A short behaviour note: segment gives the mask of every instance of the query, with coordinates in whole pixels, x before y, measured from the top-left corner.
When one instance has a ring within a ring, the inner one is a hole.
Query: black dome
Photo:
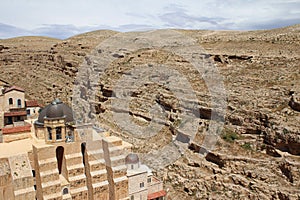
[[[53,102],[42,109],[39,115],[37,123],[42,124],[44,123],[44,119],[47,118],[60,118],[65,117],[66,121],[66,122],[70,122],[74,121],[73,117],[73,113],[71,108],[67,105],[62,102],[58,99],[57,99],[53,101]]]
[[[135,164],[139,163],[139,158],[137,154],[131,153],[125,158],[125,164]]]

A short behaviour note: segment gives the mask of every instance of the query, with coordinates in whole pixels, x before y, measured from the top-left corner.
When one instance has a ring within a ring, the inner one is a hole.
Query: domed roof
[[[45,118],[60,118],[65,117],[66,122],[70,122],[74,121],[73,117],[73,113],[71,108],[67,105],[62,102],[58,99],[55,99],[52,103],[43,108],[39,115],[37,122],[39,124],[43,124]]]
[[[50,104],[52,104],[46,111],[46,117],[49,118],[60,118],[64,117],[63,106],[62,102],[59,100],[55,100]]]
[[[125,164],[135,164],[139,163],[139,158],[137,154],[131,153],[125,158]]]

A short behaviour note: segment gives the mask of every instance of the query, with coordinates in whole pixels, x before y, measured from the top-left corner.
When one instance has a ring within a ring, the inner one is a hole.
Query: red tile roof
[[[2,128],[2,133],[5,134],[19,133],[22,132],[30,132],[31,130],[31,125],[29,124],[22,126],[11,127],[9,128]]]
[[[155,198],[166,196],[166,192],[163,190],[161,190],[161,191],[150,194],[149,193],[147,198],[148,200],[157,199]]]
[[[26,107],[40,107],[40,106],[37,100],[29,100],[24,103],[26,103]]]
[[[3,92],[6,93],[10,91],[15,90],[23,92],[24,92],[26,91],[22,88],[15,86],[13,86],[8,88]]]
[[[4,113],[5,118],[6,117],[15,116],[26,116],[27,114],[27,112],[25,111],[15,111],[11,112],[8,112]]]

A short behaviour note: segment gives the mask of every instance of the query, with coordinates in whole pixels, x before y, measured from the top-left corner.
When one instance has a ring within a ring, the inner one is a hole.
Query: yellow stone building
[[[151,170],[144,165],[140,165],[137,155],[130,153],[132,145],[117,137],[113,136],[106,132],[95,128],[90,124],[83,124],[79,125],[74,123],[73,114],[71,108],[57,99],[41,110],[37,119],[32,126],[30,137],[8,143],[0,143],[0,199],[23,200],[37,199],[42,200],[87,199],[91,200],[144,199],[163,199],[166,194],[160,181],[152,175]]]

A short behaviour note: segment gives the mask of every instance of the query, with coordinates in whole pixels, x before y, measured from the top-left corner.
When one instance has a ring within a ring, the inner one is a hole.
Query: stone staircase
[[[36,165],[35,169],[36,171],[36,177],[37,197],[38,199],[49,200],[62,200],[61,182],[59,177],[59,173],[57,167],[57,161],[56,157],[52,157],[55,156],[55,147],[53,146],[46,146],[38,147],[34,146],[33,149],[34,153],[34,157]],[[53,152],[54,153],[49,153],[49,152]]]
[[[65,155],[66,162],[67,168],[67,177],[70,187],[70,193],[72,197],[72,199],[87,199],[88,197],[88,192],[87,183],[83,161],[82,154],[81,152],[73,152],[73,153]],[[75,148],[79,150],[81,148]]]
[[[115,199],[124,199],[129,196],[128,195],[128,187],[127,168],[125,164],[125,158],[129,152],[129,146],[124,145],[122,140],[117,137],[111,136],[103,139],[103,145],[104,157],[106,165],[108,179],[110,192],[111,195],[110,198]]]
[[[99,141],[90,141],[87,145],[86,157],[87,159],[86,170],[87,174],[90,178],[90,183],[89,183],[92,189],[91,193],[94,197],[94,200],[99,199],[109,199],[109,191],[108,184],[106,167],[104,158],[104,154],[102,146],[102,141],[98,140]]]

